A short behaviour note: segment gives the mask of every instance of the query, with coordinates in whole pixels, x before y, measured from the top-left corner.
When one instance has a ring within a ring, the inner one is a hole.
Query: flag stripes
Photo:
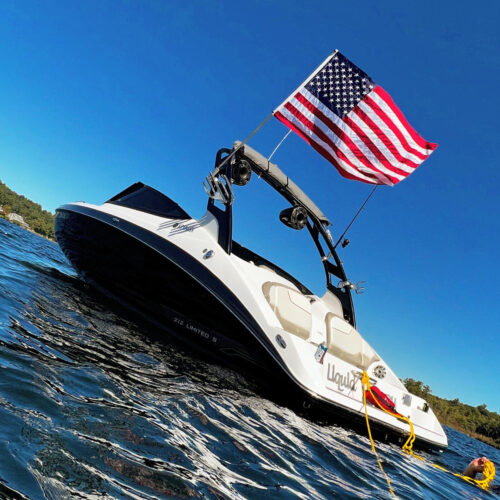
[[[383,164],[376,158],[371,162],[367,159],[372,155],[370,148],[372,143],[368,141],[368,147],[362,139],[363,134],[358,135],[355,130],[358,127],[353,123],[349,124],[349,121],[344,121],[325,107],[321,108],[321,102],[312,95],[307,90],[303,89],[304,95],[297,94],[296,99],[306,107],[318,118],[318,122],[331,130],[332,134],[341,144],[344,143],[351,152],[368,168],[375,167],[378,171],[388,173]]]
[[[394,185],[408,176],[436,149],[437,145],[426,141],[412,128],[387,92],[372,82],[370,78],[338,52],[318,72],[274,111],[274,116],[299,135],[336,167],[342,176],[367,183]]]

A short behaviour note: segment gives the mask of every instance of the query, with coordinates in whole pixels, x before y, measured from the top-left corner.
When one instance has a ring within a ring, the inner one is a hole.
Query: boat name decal
[[[192,332],[207,340],[211,340],[212,342],[216,343],[218,339],[216,336],[209,333],[194,325],[182,318],[174,317],[173,319],[174,323],[175,323],[183,328]]]
[[[356,390],[356,384],[359,378],[353,370],[351,373],[343,374],[340,372],[335,370],[335,364],[328,363],[327,379],[332,382],[337,386],[338,390],[343,392],[345,388],[351,391]]]

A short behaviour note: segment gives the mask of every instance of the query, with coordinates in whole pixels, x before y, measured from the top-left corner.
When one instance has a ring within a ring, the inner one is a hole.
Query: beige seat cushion
[[[373,362],[381,360],[377,354],[363,338],[356,329],[351,326],[348,322],[329,312],[326,317],[326,325],[328,352],[338,357],[343,360],[352,364],[363,370],[368,368]]]
[[[311,311],[311,306],[308,298],[307,298],[299,292],[291,288],[281,284],[273,282],[265,282],[262,288],[264,295],[276,316],[282,325],[283,329],[304,339],[308,339],[310,334],[312,322]]]

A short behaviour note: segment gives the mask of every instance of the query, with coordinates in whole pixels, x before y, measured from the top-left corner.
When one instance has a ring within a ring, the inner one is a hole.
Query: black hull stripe
[[[293,378],[277,351],[248,310],[230,289],[214,274],[181,248],[146,229],[113,215],[83,206],[75,205],[64,205],[56,211],[73,212],[90,217],[125,233],[156,251],[194,279],[218,300],[233,315],[241,322],[243,326],[253,334],[278,364]]]

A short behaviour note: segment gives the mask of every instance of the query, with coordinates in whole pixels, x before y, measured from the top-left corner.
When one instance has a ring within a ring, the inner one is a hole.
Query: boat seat
[[[271,267],[264,264],[257,264],[257,267],[264,269],[271,272],[275,274],[277,274],[275,270],[276,269],[271,268]]]
[[[356,329],[352,327],[349,323],[332,313],[328,313],[325,319],[326,323],[327,341],[328,352],[341,359],[352,364],[361,369],[365,370],[373,363],[380,360],[379,356],[359,333]]]
[[[327,289],[325,293],[321,299],[325,306],[333,313],[341,318],[344,318],[343,312],[343,308],[341,303],[338,297],[334,295],[331,291]]]
[[[287,286],[273,282],[267,282],[262,285],[262,290],[265,297],[282,326],[284,330],[294,334],[304,339],[308,339],[310,334],[312,323],[311,309],[310,300],[306,297],[296,290]]]

